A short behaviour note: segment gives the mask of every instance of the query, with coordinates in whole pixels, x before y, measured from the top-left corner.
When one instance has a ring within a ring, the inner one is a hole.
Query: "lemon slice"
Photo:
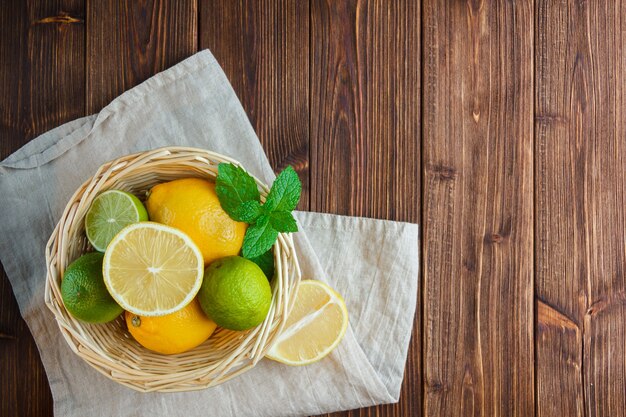
[[[339,343],[345,334],[348,324],[348,313],[343,298],[325,283],[313,280],[305,280],[300,283],[294,305],[285,324],[284,330],[266,356],[270,359],[289,365],[297,366],[313,363],[327,356]]]
[[[116,302],[126,310],[140,316],[162,316],[179,310],[190,303],[199,290],[202,283],[204,264],[201,252],[189,237],[178,229],[152,222],[140,222],[126,227],[119,232],[110,243],[104,256],[103,267],[104,282],[109,292]]]

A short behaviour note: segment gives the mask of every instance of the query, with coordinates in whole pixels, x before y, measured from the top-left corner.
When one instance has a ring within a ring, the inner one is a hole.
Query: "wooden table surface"
[[[293,164],[305,184],[301,209],[416,222],[422,225],[419,302],[399,404],[335,414],[343,416],[626,416],[626,173],[626,10],[620,1],[539,0],[495,1],[486,0],[278,1],[186,0],[181,1],[3,0],[0,9],[0,155],[2,159],[41,133],[70,120],[98,111],[117,95],[201,49],[210,48],[226,72],[262,142],[275,171]],[[52,398],[34,341],[21,317],[4,271],[0,278],[0,416],[46,416],[52,414]]]

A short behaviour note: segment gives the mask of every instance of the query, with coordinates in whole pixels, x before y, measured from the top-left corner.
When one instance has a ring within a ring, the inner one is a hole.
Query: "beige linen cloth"
[[[71,351],[62,337],[53,316],[44,305],[45,245],[68,200],[78,186],[91,176],[102,163],[127,154],[170,145],[197,147],[212,150],[235,158],[260,179],[270,184],[274,175],[262,148],[241,106],[221,69],[209,51],[202,51],[123,94],[97,114],[70,122],[38,137],[0,163],[0,258],[11,283],[21,311],[37,343],[53,394],[55,414],[61,416],[198,416],[284,416],[316,414],[398,401],[415,311],[418,270],[418,226],[413,224],[306,212],[297,213],[301,231],[295,236],[304,279],[318,279],[328,282],[344,296],[350,315],[350,326],[344,339],[333,353],[318,363],[303,367],[290,367],[264,359],[251,371],[219,386],[201,391],[181,393],[139,393],[118,384],[99,374]]]

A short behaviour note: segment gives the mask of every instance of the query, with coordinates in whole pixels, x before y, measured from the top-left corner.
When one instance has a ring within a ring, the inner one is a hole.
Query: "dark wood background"
[[[54,0],[2,0],[0,7],[0,158],[6,157],[35,136],[66,121],[96,112],[120,93],[199,50],[210,47],[228,75],[276,170],[293,164],[305,184],[302,209],[417,222],[422,225],[422,272],[415,325],[399,404],[335,414],[339,416],[626,416],[626,175],[626,87],[626,10],[620,1],[538,0],[243,1],[221,0],[148,1]],[[52,412],[52,399],[35,344],[21,316],[4,272],[0,273],[0,415],[49,416]]]

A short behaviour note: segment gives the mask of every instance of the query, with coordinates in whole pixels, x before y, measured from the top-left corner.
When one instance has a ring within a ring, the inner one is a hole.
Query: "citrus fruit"
[[[178,228],[189,235],[198,246],[203,256],[206,265],[213,261],[226,256],[236,255],[240,252],[247,226],[245,223],[233,221],[222,208],[215,190],[215,184],[206,180],[195,178],[186,178],[156,185],[150,191],[146,204],[147,210],[151,220]]]
[[[141,345],[153,351],[164,354],[172,354],[185,352],[199,345],[209,338],[216,328],[216,324],[205,316],[198,302],[195,298],[188,305],[173,313],[158,317],[140,316],[129,312],[125,312],[125,318],[129,332]]]
[[[87,213],[85,220],[85,229],[88,240],[95,249],[103,253],[110,242],[117,233],[126,226],[130,224],[148,220],[148,215],[146,209],[138,198],[132,194],[118,190],[108,190],[96,197],[92,203]]]
[[[128,226],[118,233],[110,243],[104,256],[103,267],[104,282],[112,297],[126,310],[141,316],[158,316],[173,313],[188,304],[197,293],[202,283],[203,271],[202,255],[197,247],[189,237],[178,229],[152,222],[140,222]]]
[[[220,326],[232,330],[245,330],[260,324],[266,317],[270,307],[272,295],[270,285],[262,270],[253,262],[238,256],[231,256],[213,262],[206,268],[204,278],[198,297],[203,311]]]
[[[66,309],[75,317],[86,322],[101,323],[112,321],[124,311],[114,300],[108,292],[103,280],[102,270],[103,254],[96,252],[83,255],[68,266],[64,273],[61,285],[61,295]]]
[[[330,353],[339,343],[345,334],[348,323],[348,314],[343,297],[323,282],[312,280],[305,280],[300,283],[293,308],[289,315],[282,332],[266,356],[271,359],[290,365],[304,365],[318,361]]]

